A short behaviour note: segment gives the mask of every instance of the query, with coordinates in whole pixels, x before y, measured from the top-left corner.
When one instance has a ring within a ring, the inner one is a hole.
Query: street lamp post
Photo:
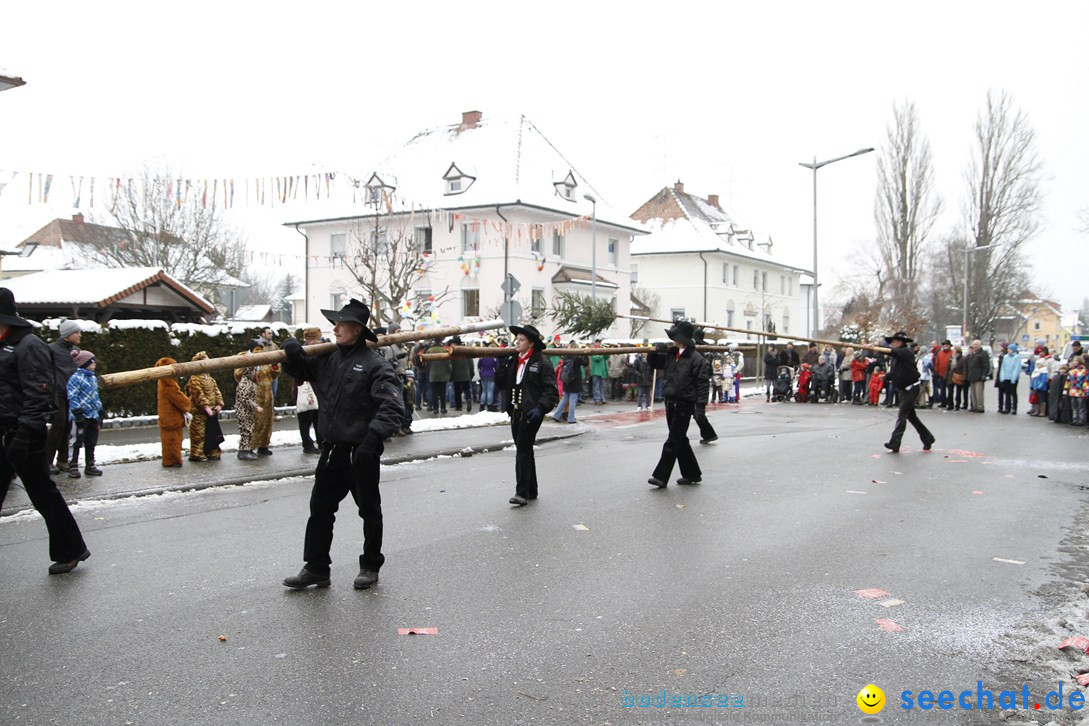
[[[965,262],[964,267],[962,324],[962,337],[966,343],[968,339],[967,323],[968,321],[968,275],[969,253],[992,248],[998,245],[993,243],[989,245],[973,247],[967,245],[964,249]]]
[[[592,261],[591,284],[591,297],[596,303],[596,198],[589,194],[584,194],[584,199],[592,203]]]
[[[874,151],[873,147],[860,149],[850,154],[843,156],[818,162],[815,156],[812,163],[804,162],[798,162],[802,166],[813,170],[813,247],[814,263],[813,268],[812,305],[811,336],[819,328],[818,281],[817,212],[817,171],[824,166],[840,161]]]

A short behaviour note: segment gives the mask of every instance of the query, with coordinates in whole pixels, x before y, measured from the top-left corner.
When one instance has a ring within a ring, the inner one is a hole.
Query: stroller
[[[790,400],[793,392],[793,369],[789,366],[783,365],[779,366],[777,376],[773,384],[772,401],[777,402]]]

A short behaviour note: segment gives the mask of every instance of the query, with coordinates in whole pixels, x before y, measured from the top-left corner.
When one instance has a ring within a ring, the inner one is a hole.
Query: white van
[[[1075,335],[1067,342],[1063,348],[1060,360],[1064,362],[1069,361],[1072,354],[1073,346],[1073,341],[1080,341],[1083,336]],[[1082,344],[1084,350],[1086,344],[1084,341]]]

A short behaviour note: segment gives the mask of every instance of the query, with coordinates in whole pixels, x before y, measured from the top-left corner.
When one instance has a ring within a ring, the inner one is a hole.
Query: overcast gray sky
[[[937,184],[947,210],[936,234],[960,221],[973,124],[990,88],[1007,90],[1033,122],[1046,171],[1043,233],[1029,248],[1039,286],[1069,308],[1081,305],[1088,238],[1076,232],[1079,210],[1089,206],[1088,3],[938,2],[622,3],[590,2],[359,3],[101,2],[20,3],[6,7],[0,31],[0,67],[25,78],[27,86],[0,94],[0,170],[111,177],[132,173],[148,160],[163,160],[191,178],[301,174],[320,166],[362,173],[418,130],[457,121],[464,110],[479,109],[486,116],[526,114],[615,207],[632,211],[665,184],[681,179],[693,194],[719,193],[724,207],[763,237],[773,236],[776,255],[803,268],[812,262],[812,176],[797,162],[829,158],[882,143],[894,100],[913,100],[934,150]],[[826,167],[818,173],[822,281],[829,286],[853,253],[874,236],[875,153]],[[10,188],[0,199],[0,241],[11,245],[51,218],[72,212],[63,200],[35,206]],[[266,250],[301,251],[293,236],[278,229],[279,210],[246,214],[252,244]]]

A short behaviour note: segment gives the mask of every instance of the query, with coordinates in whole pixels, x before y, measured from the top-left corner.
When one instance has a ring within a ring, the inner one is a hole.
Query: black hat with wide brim
[[[886,343],[890,343],[894,340],[898,340],[906,344],[910,344],[915,341],[907,335],[905,331],[899,331],[891,336],[885,336],[884,340]]]
[[[14,294],[7,288],[0,288],[0,324],[17,327],[32,327],[33,324],[27,320],[17,315],[15,305]]]
[[[359,300],[350,299],[348,303],[338,311],[323,309],[319,310],[331,323],[344,322],[355,322],[363,327],[362,335],[366,339],[374,342],[378,341],[377,335],[367,326],[370,312],[367,306]]]
[[[535,326],[530,325],[524,326],[510,326],[509,330],[515,336],[519,334],[524,335],[532,341],[535,349],[540,350],[545,349],[546,345],[541,334]]]
[[[688,347],[695,347],[694,335],[695,331],[693,324],[689,321],[677,320],[672,327],[666,330],[667,336],[672,340]]]

